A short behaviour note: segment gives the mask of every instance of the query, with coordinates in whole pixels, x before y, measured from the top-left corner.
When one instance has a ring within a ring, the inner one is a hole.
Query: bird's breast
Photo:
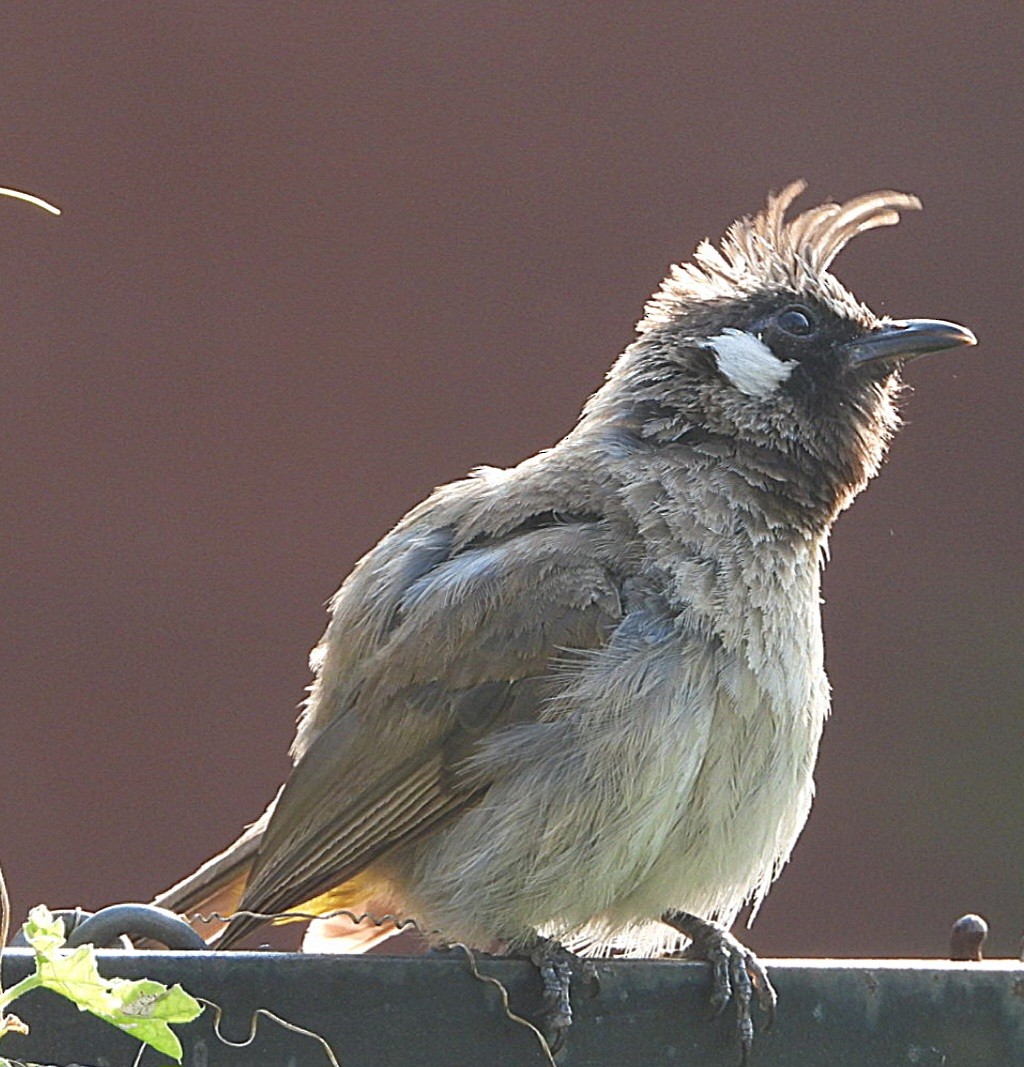
[[[657,598],[633,606],[605,649],[565,670],[562,688],[542,721],[516,724],[485,739],[473,761],[491,785],[482,801],[416,851],[399,875],[420,911],[440,929],[474,942],[543,926],[566,935],[595,923],[603,935],[655,919],[668,907],[731,918],[747,897],[762,894],[788,855],[810,808],[812,771],[827,704],[815,600],[810,611],[804,602],[815,584],[806,585],[788,625],[763,626],[758,617],[736,634],[709,636],[704,627],[691,627]],[[780,670],[767,673],[757,667],[774,656],[783,662]]]
[[[671,907],[731,920],[747,898],[761,898],[790,853],[809,811],[813,790],[813,769],[829,702],[820,625],[819,548],[818,544],[741,545],[711,554],[680,554],[667,563],[678,637],[660,649],[661,676],[671,678],[671,687],[652,693],[643,714],[625,719],[620,744],[622,762],[629,770],[634,818],[631,836],[609,850],[630,851],[634,874],[608,912],[615,924],[638,914],[654,916]],[[644,730],[636,722],[658,725]]]

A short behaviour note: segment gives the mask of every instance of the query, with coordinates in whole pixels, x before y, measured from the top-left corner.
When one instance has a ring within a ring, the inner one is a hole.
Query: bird
[[[745,904],[757,908],[787,861],[812,807],[814,765],[831,698],[823,660],[820,583],[832,525],[877,472],[898,424],[903,367],[923,354],[977,343],[970,330],[948,321],[877,316],[830,272],[834,258],[852,238],[922,206],[915,195],[882,190],[790,214],[806,183],[798,181],[769,196],[765,207],[732,223],[717,246],[705,239],[689,261],[674,265],[645,307],[636,333],[564,439],[509,469],[483,468],[435,490],[359,561],[329,603],[330,623],[311,657],[313,680],[298,720],[289,777],[268,809],[232,846],[154,901],[177,911],[213,905],[235,914],[220,933],[219,946],[232,947],[268,913],[375,908],[414,920],[438,942],[525,952],[541,965],[556,1037],[568,1024],[566,952],[648,954],[690,947],[713,963],[713,1003],[733,1002],[744,1057],[753,1043],[752,998],[770,1013],[776,1000],[764,966],[729,930]],[[396,928],[351,929],[351,945],[362,948]]]

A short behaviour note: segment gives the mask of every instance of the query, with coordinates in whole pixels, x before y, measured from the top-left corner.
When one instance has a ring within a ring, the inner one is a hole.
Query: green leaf
[[[39,984],[69,999],[83,1011],[87,1011],[180,1062],[182,1054],[180,1041],[170,1028],[170,1024],[191,1022],[203,1011],[202,1006],[178,985],[169,987],[150,979],[131,980],[116,978],[107,979],[99,974],[94,947],[88,944],[72,950],[64,948],[64,924],[41,906],[32,909],[24,933],[35,952]]]
[[[144,979],[133,981],[114,979],[114,992],[121,998],[118,1008],[106,1018],[120,1029],[179,1061],[183,1053],[177,1036],[170,1030],[170,1025],[190,1022],[202,1012],[202,1006],[177,984],[169,988],[158,981]]]
[[[37,957],[37,971],[42,985],[74,1002],[82,1010],[86,1010],[98,1015],[106,1015],[118,1008],[120,1002],[110,989],[111,982],[100,975],[97,968],[95,953],[92,946],[85,945],[73,950],[58,950]]]
[[[28,918],[23,927],[25,937],[36,952],[37,956],[46,954],[64,945],[65,941],[65,928],[63,919],[54,917],[44,905],[38,905],[30,910]]]

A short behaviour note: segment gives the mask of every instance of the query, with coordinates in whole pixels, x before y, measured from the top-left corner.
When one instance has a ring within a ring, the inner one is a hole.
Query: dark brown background
[[[770,954],[941,954],[951,920],[976,909],[993,922],[995,953],[1015,952],[1024,920],[1021,506],[1022,15],[1003,4],[728,5],[634,4],[201,3],[37,3],[5,6],[0,54],[0,180],[61,203],[62,219],[0,200],[2,611],[2,858],[19,915],[32,902],[94,905],[151,895],[224,844],[261,809],[288,767],[285,754],[327,597],[354,562],[412,503],[477,463],[508,465],[561,436],[620,349],[665,267],[797,175],[822,199],[888,186],[920,193],[927,211],[848,249],[837,272],[877,310],[960,320],[977,330],[981,346],[914,365],[907,426],[882,477],[839,524],[825,584],[828,657],[835,694],[811,823],[749,937],[753,948]]]

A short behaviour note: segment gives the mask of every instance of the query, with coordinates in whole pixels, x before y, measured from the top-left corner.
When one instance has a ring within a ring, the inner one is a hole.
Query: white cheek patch
[[[714,351],[719,371],[728,378],[737,389],[750,396],[765,397],[773,392],[788,379],[797,365],[794,361],[779,360],[768,346],[752,334],[741,330],[726,328],[722,333],[709,339],[706,345]]]

